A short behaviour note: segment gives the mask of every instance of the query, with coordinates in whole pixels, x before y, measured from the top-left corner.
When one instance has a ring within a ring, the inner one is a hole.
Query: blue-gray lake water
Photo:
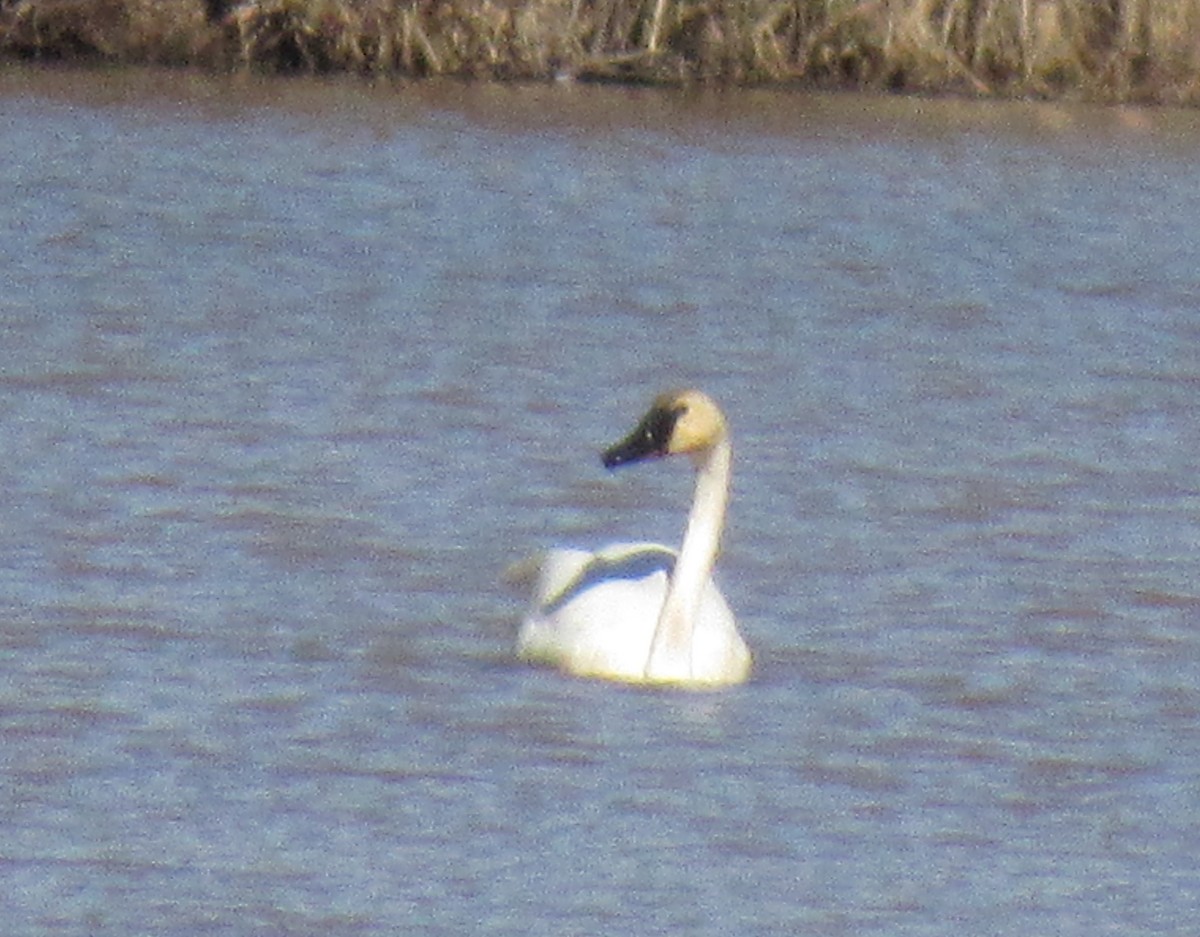
[[[1200,113],[747,91],[682,93],[581,86],[398,85],[12,69],[0,72],[0,831],[0,917],[7,935],[931,935],[1195,934],[1200,862]],[[512,659],[524,598],[503,584],[508,566],[544,546],[679,538],[692,482],[686,466],[662,463],[605,474],[597,452],[628,430],[657,390],[694,383],[724,403],[736,438],[734,497],[717,577],[757,658],[751,682],[720,693],[659,692],[570,678]]]

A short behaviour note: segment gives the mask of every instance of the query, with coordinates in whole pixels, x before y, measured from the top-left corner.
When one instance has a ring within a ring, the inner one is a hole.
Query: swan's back
[[[534,601],[524,620],[518,640],[518,653],[523,659],[548,664],[577,675],[635,682],[659,682],[663,679],[646,669],[676,552],[656,544],[618,544],[595,553],[569,549],[551,550],[543,558],[534,591]],[[711,578],[702,593],[694,625],[688,681],[708,686],[743,681],[750,670],[750,652],[736,630],[733,614]]]

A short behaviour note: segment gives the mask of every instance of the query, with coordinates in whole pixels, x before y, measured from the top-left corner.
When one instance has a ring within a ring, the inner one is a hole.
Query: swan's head
[[[726,424],[720,409],[712,399],[697,389],[663,393],[657,397],[649,410],[629,436],[602,453],[603,464],[609,469],[639,460],[679,454],[689,454],[701,459],[727,436]]]

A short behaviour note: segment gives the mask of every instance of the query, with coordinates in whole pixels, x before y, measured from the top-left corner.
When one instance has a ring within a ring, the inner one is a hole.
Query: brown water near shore
[[[0,248],[7,284],[0,298],[0,819],[0,920],[21,935],[615,933],[912,935],[1186,933],[1195,917],[1200,693],[1200,431],[1197,427],[1200,122],[1190,113],[764,92],[684,94],[575,85],[366,87],[358,81],[215,79],[195,73],[0,71]],[[690,479],[666,465],[610,477],[596,456],[656,389],[696,382],[724,403],[736,437],[735,492],[719,577],[758,662],[748,685],[720,695],[637,692],[522,667],[511,654],[523,600],[500,583],[507,564],[546,544],[678,539]]]

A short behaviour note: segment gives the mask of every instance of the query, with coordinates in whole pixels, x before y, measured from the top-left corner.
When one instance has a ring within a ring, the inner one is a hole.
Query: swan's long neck
[[[646,679],[667,680],[691,677],[692,637],[702,595],[716,559],[728,499],[732,456],[732,448],[727,435],[705,453],[699,464],[694,497],[682,546],[669,582],[664,604],[658,620],[645,671]]]

